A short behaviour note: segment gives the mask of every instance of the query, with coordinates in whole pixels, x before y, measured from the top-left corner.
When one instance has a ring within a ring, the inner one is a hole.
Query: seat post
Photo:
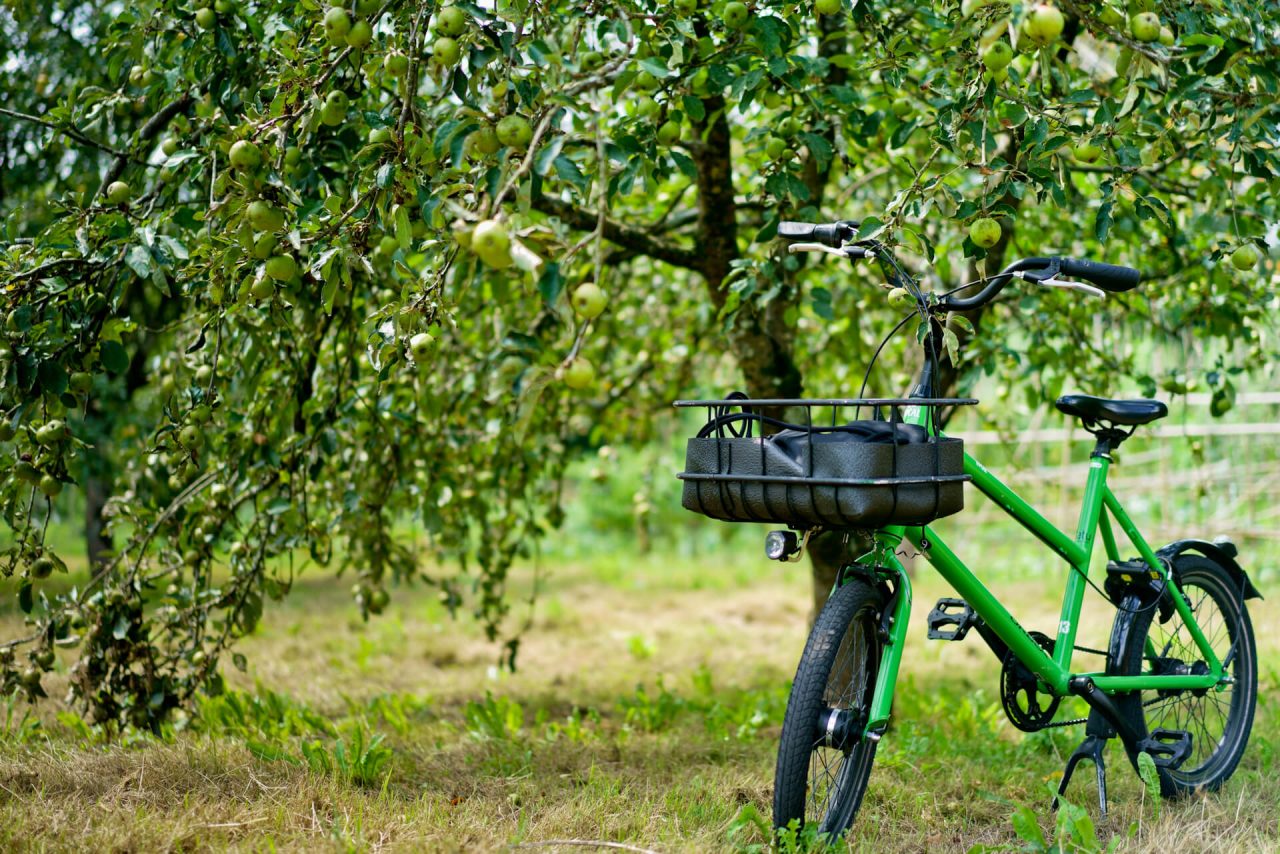
[[[1127,438],[1132,435],[1133,430],[1123,431],[1112,426],[1095,428],[1088,421],[1085,428],[1095,435],[1096,439],[1095,446],[1089,458],[1104,458],[1112,462],[1111,453]]]

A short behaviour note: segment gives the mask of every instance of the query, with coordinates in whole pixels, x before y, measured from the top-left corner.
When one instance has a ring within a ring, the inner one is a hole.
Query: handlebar
[[[985,305],[997,296],[1013,278],[1018,277],[1053,285],[1070,285],[1055,280],[1054,276],[1060,274],[1086,280],[1106,292],[1122,292],[1132,290],[1141,282],[1142,272],[1132,268],[1084,259],[1064,257],[1031,257],[1014,262],[989,280],[979,293],[969,298],[945,297],[936,304],[936,311],[966,311]],[[840,221],[828,224],[817,224],[783,221],[778,225],[778,237],[792,242],[807,241],[843,251],[844,256],[855,259],[874,254],[879,260],[889,250],[877,241],[854,241],[859,227],[858,221]],[[895,273],[902,269],[894,262]],[[1090,290],[1085,285],[1076,288]]]

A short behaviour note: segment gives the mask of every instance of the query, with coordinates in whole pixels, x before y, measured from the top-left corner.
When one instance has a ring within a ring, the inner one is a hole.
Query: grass
[[[761,850],[770,809],[772,763],[790,675],[803,642],[809,597],[804,566],[769,564],[755,552],[706,552],[693,560],[656,554],[630,562],[614,557],[558,565],[550,575],[516,674],[503,673],[477,625],[451,621],[426,589],[399,590],[385,616],[361,623],[341,581],[307,576],[242,647],[250,662],[247,674],[224,667],[231,692],[205,701],[161,739],[133,734],[108,744],[56,701],[11,704],[0,718],[0,848],[7,850],[327,849],[340,850],[590,850],[543,844],[558,839],[614,841],[657,850]],[[1004,721],[995,693],[999,666],[976,640],[948,645],[924,640],[924,615],[945,586],[923,567],[918,572],[913,624],[892,726],[880,749],[870,791],[848,843],[857,851],[964,851],[976,846],[1023,846],[1010,819],[1020,807],[1051,840],[1056,832],[1047,791],[1081,733],[1064,729],[1023,736]],[[1280,846],[1280,700],[1280,619],[1267,601],[1252,603],[1262,654],[1262,695],[1252,742],[1241,769],[1221,793],[1155,809],[1116,745],[1109,750],[1112,815],[1098,818],[1087,766],[1069,794],[1097,824],[1097,836],[1125,850],[1252,851]],[[1021,569],[1015,546],[994,542],[965,549],[971,555],[1005,554],[991,584],[1031,627],[1051,627],[1057,620],[1058,571]],[[1080,643],[1103,644],[1110,619],[1099,601],[1089,601]]]

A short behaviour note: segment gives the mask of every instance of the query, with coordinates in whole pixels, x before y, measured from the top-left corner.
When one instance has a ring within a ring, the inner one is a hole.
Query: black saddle
[[[1106,422],[1112,425],[1134,426],[1148,423],[1166,416],[1168,412],[1166,404],[1156,400],[1115,400],[1077,394],[1062,395],[1056,402],[1056,407],[1063,413],[1079,417],[1087,424]]]

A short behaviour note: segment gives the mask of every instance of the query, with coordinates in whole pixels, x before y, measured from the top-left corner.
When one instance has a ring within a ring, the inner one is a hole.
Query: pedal
[[[1190,757],[1192,750],[1192,735],[1187,731],[1163,729],[1159,728],[1150,732],[1149,737],[1139,744],[1141,750],[1150,754],[1158,767],[1168,770],[1176,770]]]
[[[951,598],[941,598],[928,615],[928,638],[950,641],[963,640],[969,629],[980,623],[980,618],[964,600]]]

